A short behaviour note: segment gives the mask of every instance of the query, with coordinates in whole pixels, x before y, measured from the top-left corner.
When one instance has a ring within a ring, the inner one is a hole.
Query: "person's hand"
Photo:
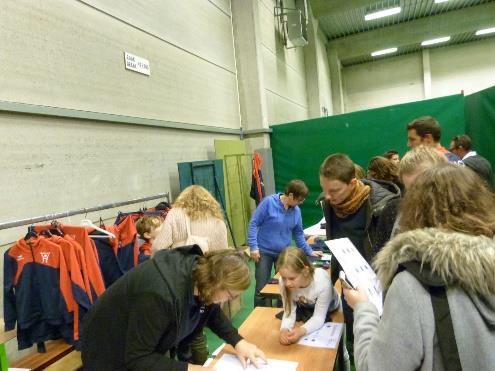
[[[279,338],[279,342],[283,345],[290,345],[290,342],[288,337],[290,330],[284,328],[280,330]]]
[[[260,254],[259,250],[252,250],[250,253],[251,257],[256,263],[258,262],[260,258]]]
[[[313,257],[321,257],[323,256],[323,252],[321,251],[313,251],[311,255]]]
[[[356,290],[343,287],[343,293],[346,301],[350,307],[354,310],[357,305],[358,304],[362,302],[367,301],[369,300],[365,288],[361,286],[356,289]]]
[[[306,242],[310,245],[315,243],[317,236],[311,235],[307,238]]]
[[[243,339],[236,344],[235,349],[236,354],[244,369],[247,367],[247,360],[250,360],[253,365],[257,368],[259,368],[259,362],[258,358],[260,358],[266,363],[267,361],[264,353],[253,344],[250,343]]]
[[[301,326],[297,327],[296,327],[288,333],[288,339],[291,344],[296,343],[302,336],[306,335],[306,331],[307,332],[305,328]]]

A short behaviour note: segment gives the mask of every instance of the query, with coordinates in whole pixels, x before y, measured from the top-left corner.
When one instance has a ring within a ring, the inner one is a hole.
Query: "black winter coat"
[[[187,370],[187,363],[170,358],[169,353],[179,346],[179,341],[185,337],[192,338],[205,324],[228,343],[234,346],[242,339],[217,304],[200,307],[201,319],[192,334],[187,324],[193,292],[192,273],[198,257],[202,254],[201,249],[196,245],[170,250],[163,250],[157,253],[154,258],[138,266],[115,282],[98,300],[90,310],[84,319],[82,339],[82,357],[85,371],[127,370]]]

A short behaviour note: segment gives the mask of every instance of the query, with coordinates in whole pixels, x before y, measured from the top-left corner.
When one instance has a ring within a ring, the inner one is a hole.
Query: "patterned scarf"
[[[338,205],[331,205],[337,217],[341,219],[353,214],[359,209],[368,198],[371,191],[371,187],[358,180],[354,189],[350,195],[345,201]]]

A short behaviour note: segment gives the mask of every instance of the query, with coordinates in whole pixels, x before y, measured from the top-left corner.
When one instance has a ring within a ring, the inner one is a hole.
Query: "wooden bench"
[[[56,340],[52,341],[48,341],[45,343],[46,347],[46,352],[42,353],[34,352],[27,355],[16,361],[12,362],[9,366],[15,368],[26,368],[35,371],[39,370],[43,370],[47,367],[63,357],[73,351],[74,347],[66,343],[62,340]]]
[[[74,350],[65,356],[46,368],[45,367],[45,371],[77,371],[81,369],[82,365],[81,352]]]

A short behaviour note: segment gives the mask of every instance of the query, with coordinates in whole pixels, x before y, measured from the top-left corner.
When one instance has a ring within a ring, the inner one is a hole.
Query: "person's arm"
[[[401,273],[395,277],[387,293],[381,321],[376,308],[370,301],[365,301],[356,305],[354,309],[354,351],[356,368],[360,370],[381,370],[385,371],[402,370],[415,370],[420,369],[424,355],[421,326],[422,320],[418,314],[425,310],[418,307],[418,301],[411,289],[411,283],[406,281],[414,278],[408,277]]]
[[[128,319],[127,332],[125,342],[126,346],[125,353],[125,365],[127,369],[139,371],[143,370],[158,371],[165,370],[186,371],[188,367],[187,363],[174,360],[163,354],[156,352],[156,348],[164,334],[170,331],[176,331],[175,315],[175,308],[171,305],[167,305],[162,298],[155,294],[143,294],[129,300],[130,304]]]
[[[258,229],[263,223],[264,219],[266,215],[268,203],[269,200],[266,197],[258,206],[255,211],[249,224],[248,231],[248,241],[247,241],[251,251],[258,250],[258,240],[257,242]]]
[[[332,304],[335,309],[335,300],[340,301],[338,295],[334,287],[330,285],[330,280],[327,278],[323,284],[324,288],[320,292],[316,300],[313,316],[302,326],[306,329],[307,334],[313,332],[321,328],[325,322],[326,316],[331,304]]]
[[[228,247],[227,229],[224,221],[220,219],[216,218],[214,218],[215,224],[215,231],[214,231],[212,240],[210,241],[211,245],[210,248],[213,247],[213,249],[217,250],[218,249],[227,249]]]
[[[218,304],[212,304],[209,312],[207,321],[207,325],[217,336],[221,338],[226,342],[234,347],[242,338],[239,334],[237,329],[233,326],[231,322],[226,316]]]
[[[306,255],[311,256],[313,255],[313,251],[311,247],[309,246],[304,237],[304,232],[302,226],[302,220],[301,213],[299,207],[295,207],[295,225],[292,231],[292,234],[297,246],[297,247],[301,248],[305,251]]]

